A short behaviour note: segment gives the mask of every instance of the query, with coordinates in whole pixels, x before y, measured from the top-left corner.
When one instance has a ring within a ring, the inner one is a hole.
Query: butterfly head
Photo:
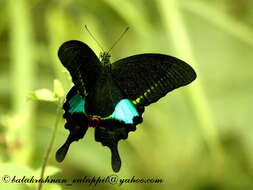
[[[110,63],[110,58],[111,56],[109,52],[101,52],[100,55],[101,62],[105,65],[111,64]]]

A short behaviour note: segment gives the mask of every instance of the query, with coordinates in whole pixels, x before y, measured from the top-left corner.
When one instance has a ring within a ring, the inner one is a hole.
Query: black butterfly
[[[64,116],[66,120],[65,128],[69,130],[70,133],[65,143],[56,153],[56,158],[59,162],[63,161],[71,143],[84,137],[88,127],[95,127],[95,140],[110,148],[112,155],[112,169],[116,172],[120,171],[121,162],[117,146],[119,140],[127,138],[130,131],[136,130],[136,125],[142,122],[142,115],[144,111],[144,107],[157,101],[171,91],[179,87],[189,84],[196,78],[196,74],[192,67],[183,61],[171,56],[160,54],[144,54],[136,55],[121,59],[111,64],[110,61],[110,54],[106,52],[101,53],[101,62],[93,51],[87,45],[80,41],[72,40],[62,44],[58,51],[58,55],[63,65],[67,68],[71,75],[74,85],[67,95],[66,101],[63,107],[65,111]]]

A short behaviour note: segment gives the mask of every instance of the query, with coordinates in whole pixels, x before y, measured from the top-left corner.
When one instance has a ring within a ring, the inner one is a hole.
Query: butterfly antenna
[[[90,31],[87,26],[86,24],[85,27],[85,28],[89,34],[92,38],[97,44],[101,49],[104,53],[104,50],[101,45],[96,39]]]
[[[122,33],[118,39],[119,40],[116,40],[112,46],[108,51],[108,54],[115,46],[122,38],[129,29],[129,27],[127,27]]]

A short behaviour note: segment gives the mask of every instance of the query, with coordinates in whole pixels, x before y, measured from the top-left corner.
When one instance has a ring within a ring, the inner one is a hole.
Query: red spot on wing
[[[89,117],[88,120],[88,127],[91,128],[95,128],[99,126],[100,122],[100,118],[94,117]]]

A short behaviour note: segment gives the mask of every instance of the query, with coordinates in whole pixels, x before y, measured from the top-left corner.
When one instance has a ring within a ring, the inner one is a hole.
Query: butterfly
[[[74,40],[65,42],[61,45],[58,51],[58,56],[62,64],[69,72],[72,78],[74,85],[67,94],[63,108],[65,112],[63,116],[66,120],[65,127],[70,133],[65,143],[60,147],[56,153],[56,159],[59,163],[63,161],[72,142],[83,138],[88,128],[95,128],[95,140],[110,148],[111,152],[111,165],[114,172],[118,172],[121,167],[121,161],[118,150],[118,142],[122,139],[127,139],[129,131],[136,131],[136,125],[142,123],[145,107],[157,101],[171,91],[177,88],[188,84],[195,80],[196,74],[192,67],[180,59],[167,55],[150,53],[135,55],[121,59],[113,63],[110,62],[110,56],[109,52],[103,52],[100,56],[100,60],[88,45],[80,41]]]

